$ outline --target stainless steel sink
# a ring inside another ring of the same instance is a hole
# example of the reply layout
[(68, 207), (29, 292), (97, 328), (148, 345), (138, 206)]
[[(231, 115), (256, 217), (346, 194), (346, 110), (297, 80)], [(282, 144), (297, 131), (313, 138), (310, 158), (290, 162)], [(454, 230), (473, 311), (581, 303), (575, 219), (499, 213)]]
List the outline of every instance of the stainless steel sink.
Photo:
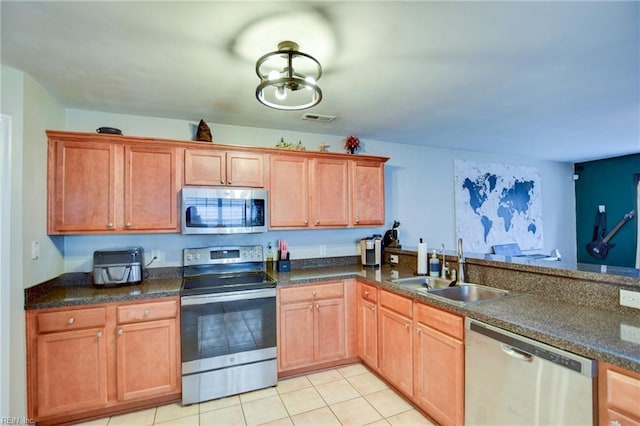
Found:
[(501, 298), (509, 295), (509, 291), (481, 285), (469, 283), (463, 283), (450, 287), (451, 280), (437, 277), (419, 276), (405, 278), (393, 279), (392, 282), (406, 288), (446, 299), (451, 302), (462, 305), (477, 303)]
[(425, 291), (433, 289), (448, 287), (452, 280), (448, 280), (436, 277), (422, 276), (413, 276), (415, 277), (402, 278), (390, 280), (394, 283), (404, 287), (416, 290), (421, 290)]
[(454, 287), (438, 288), (427, 291), (431, 295), (447, 299), (452, 302), (460, 304), (467, 304), (498, 299), (509, 295), (509, 291), (470, 283), (463, 283)]

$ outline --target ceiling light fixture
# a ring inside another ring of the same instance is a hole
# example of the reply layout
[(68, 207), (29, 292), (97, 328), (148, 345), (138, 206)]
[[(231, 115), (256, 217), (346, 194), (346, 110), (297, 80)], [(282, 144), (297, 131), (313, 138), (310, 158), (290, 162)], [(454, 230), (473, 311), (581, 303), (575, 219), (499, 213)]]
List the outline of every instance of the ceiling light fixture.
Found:
[(256, 98), (263, 104), (274, 109), (287, 110), (298, 110), (310, 108), (318, 104), (322, 98), (322, 92), (317, 83), (322, 74), (322, 68), (319, 62), (313, 57), (300, 51), (297, 43), (290, 41), (283, 41), (278, 44), (278, 50), (264, 55), (256, 61), (256, 72), (261, 81), (256, 90)]

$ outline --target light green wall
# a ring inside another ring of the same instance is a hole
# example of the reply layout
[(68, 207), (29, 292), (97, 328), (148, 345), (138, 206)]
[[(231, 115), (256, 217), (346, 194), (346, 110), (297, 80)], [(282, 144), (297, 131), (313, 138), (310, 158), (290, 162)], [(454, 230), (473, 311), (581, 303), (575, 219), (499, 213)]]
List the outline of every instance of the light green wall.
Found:
[[(31, 77), (10, 67), (2, 66), (1, 91), (1, 112), (12, 117), (11, 142), (11, 181), (10, 202), (11, 206), (10, 223), (10, 259), (4, 259), (10, 266), (9, 282), (2, 282), (3, 286), (9, 286), (9, 324), (2, 324), (3, 333), (8, 330), (10, 343), (7, 362), (5, 358), (8, 352), (3, 350), (3, 368), (8, 368), (9, 374), (1, 376), (2, 388), (9, 388), (7, 416), (26, 417), (26, 350), (24, 300), (24, 289), (40, 282), (53, 278), (63, 272), (63, 253), (46, 234), (46, 137), (43, 129), (64, 127), (64, 108)], [(31, 261), (30, 242), (34, 240), (39, 241), (41, 254), (39, 259)]]

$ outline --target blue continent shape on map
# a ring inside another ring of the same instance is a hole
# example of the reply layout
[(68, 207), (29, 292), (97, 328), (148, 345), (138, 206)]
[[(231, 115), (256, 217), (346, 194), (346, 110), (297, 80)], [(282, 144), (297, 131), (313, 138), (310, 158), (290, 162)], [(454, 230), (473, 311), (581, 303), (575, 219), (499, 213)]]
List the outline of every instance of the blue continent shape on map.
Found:
[[(534, 181), (524, 181), (516, 180), (512, 186), (503, 190), (500, 199), (500, 204), (496, 212), (498, 216), (504, 220), (505, 231), (509, 231), (512, 225), (513, 215), (517, 213), (527, 214), (531, 201), (531, 194), (535, 185)], [(536, 230), (535, 223), (530, 223), (527, 230), (535, 234)]]
[(469, 178), (466, 178), (461, 186), (469, 192), (470, 200), (470, 205), (474, 212), (476, 214), (480, 216), (480, 221), (483, 227), (484, 235), (484, 241), (487, 242), (488, 235), (492, 228), (493, 222), (490, 218), (480, 213), (481, 208), (488, 198), (488, 194), (495, 190), (498, 181), (498, 177), (495, 174), (487, 173), (482, 176), (480, 176), (474, 181)]

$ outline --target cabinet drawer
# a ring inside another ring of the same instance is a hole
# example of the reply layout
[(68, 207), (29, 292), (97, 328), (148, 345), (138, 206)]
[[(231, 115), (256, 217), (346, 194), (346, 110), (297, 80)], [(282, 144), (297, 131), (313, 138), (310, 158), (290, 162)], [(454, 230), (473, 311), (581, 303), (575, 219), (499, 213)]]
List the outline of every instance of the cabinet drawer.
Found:
[(377, 303), (378, 299), (378, 291), (377, 287), (370, 285), (359, 283), (359, 297), (363, 300), (365, 300), (373, 303)]
[(617, 410), (632, 414), (640, 418), (640, 378), (633, 377), (613, 370), (606, 370), (607, 399), (609, 406)]
[(420, 322), (430, 327), (460, 340), (462, 340), (464, 335), (464, 330), (463, 317), (426, 305), (419, 303), (415, 303), (415, 318)]
[(387, 291), (381, 290), (379, 295), (380, 299), (380, 305), (386, 308), (394, 311), (408, 318), (412, 318), (412, 300), (408, 298), (401, 296), (395, 294)]
[(117, 321), (119, 324), (154, 320), (162, 319), (173, 318), (177, 317), (178, 306), (176, 300), (159, 302), (145, 303), (120, 306), (117, 309)]
[(294, 303), (309, 300), (336, 298), (342, 298), (344, 295), (344, 286), (343, 281), (333, 281), (320, 284), (309, 285), (284, 288), (280, 288), (280, 303), (283, 304)]
[(90, 308), (86, 309), (69, 310), (63, 311), (39, 313), (37, 317), (37, 328), (39, 333), (79, 329), (97, 327), (101, 327), (105, 325), (106, 321), (106, 313), (105, 308)]

